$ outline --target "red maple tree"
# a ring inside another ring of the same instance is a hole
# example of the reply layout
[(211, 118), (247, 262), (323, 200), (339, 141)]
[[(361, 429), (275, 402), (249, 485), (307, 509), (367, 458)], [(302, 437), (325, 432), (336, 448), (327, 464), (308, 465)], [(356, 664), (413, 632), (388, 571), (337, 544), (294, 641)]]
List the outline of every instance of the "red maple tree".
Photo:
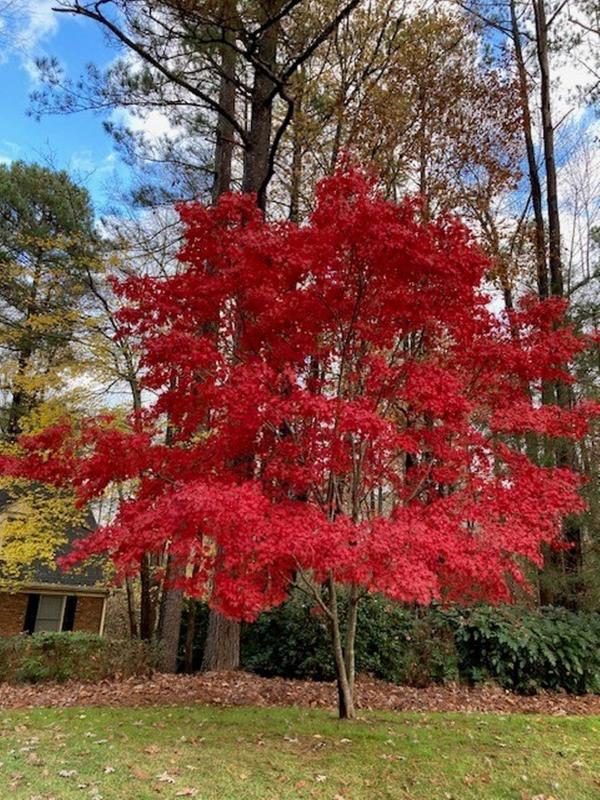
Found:
[[(131, 277), (117, 288), (127, 303), (120, 320), (124, 331), (136, 336), (143, 354), (144, 385), (157, 398), (147, 411), (131, 419), (131, 431), (122, 431), (107, 418), (65, 424), (21, 441), (25, 458), (4, 461), (3, 470), (76, 487), (83, 504), (99, 496), (114, 482), (134, 482), (135, 490), (110, 523), (79, 543), (68, 563), (99, 553), (109, 554), (121, 575), (137, 569), (142, 554), (168, 551), (179, 585), (192, 595), (210, 595), (212, 604), (230, 617), (247, 620), (284, 601), (294, 583), (309, 592), (330, 626), (342, 716), (353, 717), (354, 647), (358, 603), (365, 592), (379, 592), (401, 601), (507, 601), (523, 583), (526, 564), (541, 564), (541, 545), (559, 540), (562, 517), (580, 509), (579, 477), (567, 469), (538, 466), (526, 455), (525, 436), (581, 437), (595, 408), (586, 404), (569, 410), (538, 404), (542, 382), (569, 381), (568, 362), (586, 344), (564, 321), (564, 304), (527, 299), (515, 313), (494, 315), (482, 287), (487, 263), (468, 231), (452, 217), (424, 223), (414, 202), (392, 203), (379, 195), (372, 181), (357, 168), (344, 168), (318, 186), (315, 211), (305, 225), (266, 221), (250, 196), (226, 195), (214, 208), (190, 203), (179, 210), (187, 232), (180, 273), (167, 277)], [(347, 610), (342, 624), (338, 601), (343, 594)], [(171, 432), (169, 447), (163, 443), (166, 420)]]

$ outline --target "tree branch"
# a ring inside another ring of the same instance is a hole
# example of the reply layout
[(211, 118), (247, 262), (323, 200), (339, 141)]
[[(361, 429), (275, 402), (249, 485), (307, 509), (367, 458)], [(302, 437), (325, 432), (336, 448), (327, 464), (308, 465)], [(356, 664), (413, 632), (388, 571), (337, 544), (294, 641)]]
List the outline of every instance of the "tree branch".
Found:
[[(342, 9), (310, 44), (287, 68), (282, 74), (280, 78), (282, 84), (285, 84), (289, 79), (297, 70), (314, 52), (339, 26), (344, 19), (347, 18), (358, 5), (361, 0), (351, 0)], [(273, 98), (277, 90), (275, 88), (268, 100)]]
[(280, 142), (283, 137), (293, 118), (295, 104), (293, 99), (288, 96), (283, 88), (278, 91), (283, 100), (287, 103), (287, 109), (283, 119), (276, 132), (269, 150), (268, 164), (265, 176), (258, 193), (259, 198), (263, 197), (266, 193), (268, 185), (273, 176), (275, 168), (275, 161)]
[(303, 568), (300, 565), (296, 557), (294, 560), (297, 567), (297, 573), (300, 577), (309, 591), (307, 592), (314, 597), (321, 610), (326, 614), (329, 619), (333, 619), (333, 615), (330, 609), (324, 602), (314, 583), (305, 576)]
[(570, 0), (564, 0), (557, 8), (552, 15), (548, 21), (547, 19), (546, 29), (549, 30), (555, 20)]
[(221, 106), (218, 102), (183, 78), (164, 66), (140, 44), (132, 39), (114, 23), (100, 12), (99, 7), (109, 0), (102, 0), (95, 5), (96, 12), (77, 4), (73, 6), (52, 7), (54, 12), (86, 17), (102, 25), (108, 30), (122, 43), (135, 52), (144, 60), (152, 66), (169, 80), (191, 93), (231, 124), (242, 139), (247, 145), (247, 133), (234, 116)]
[(291, 0), (286, 4), (273, 16), (269, 18), (250, 34), (251, 38), (256, 42), (250, 49), (253, 51), (255, 49), (257, 41), (262, 34), (289, 14), (296, 6), (300, 4), (303, 0)]

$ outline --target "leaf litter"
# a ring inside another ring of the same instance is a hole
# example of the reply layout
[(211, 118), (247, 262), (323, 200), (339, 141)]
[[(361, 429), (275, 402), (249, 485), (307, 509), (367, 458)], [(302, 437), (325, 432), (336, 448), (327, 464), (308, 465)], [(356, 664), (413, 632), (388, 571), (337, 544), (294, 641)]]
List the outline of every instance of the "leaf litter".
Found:
[[(0, 709), (44, 707), (56, 708), (78, 706), (133, 707), (199, 705), (230, 707), (240, 706), (275, 707), (298, 706), (308, 708), (332, 709), (336, 707), (337, 693), (334, 683), (266, 678), (240, 671), (186, 675), (170, 675), (156, 674), (145, 679), (135, 678), (123, 680), (102, 681), (98, 683), (68, 682), (62, 684), (18, 685), (0, 684)], [(420, 688), (395, 685), (364, 676), (357, 680), (356, 689), (357, 708), (364, 710), (385, 710), (433, 712), (443, 711), (485, 713), (525, 713), (555, 715), (600, 715), (600, 695), (573, 695), (544, 692), (534, 696), (521, 696), (493, 686), (471, 688), (457, 685), (435, 686)], [(105, 740), (95, 740), (96, 745), (105, 744)]]

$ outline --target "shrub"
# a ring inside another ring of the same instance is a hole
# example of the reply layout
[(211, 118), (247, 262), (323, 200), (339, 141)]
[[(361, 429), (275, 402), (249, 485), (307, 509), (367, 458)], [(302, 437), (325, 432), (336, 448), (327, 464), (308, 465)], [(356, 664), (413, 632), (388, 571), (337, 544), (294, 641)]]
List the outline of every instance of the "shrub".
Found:
[(241, 659), (243, 668), (267, 677), (280, 676), (286, 677), (319, 680), (333, 680), (335, 674), (329, 635), (321, 612), (317, 613), (311, 605), (300, 598), (296, 599), (260, 616), (255, 623), (243, 626), (241, 645)]
[[(518, 693), (534, 693), (541, 690), (600, 693), (600, 615), (594, 612), (572, 612), (562, 608), (531, 609), (520, 607), (431, 608), (416, 610), (375, 597), (367, 597), (361, 606), (356, 648), (357, 670), (388, 681), (419, 687), (458, 680), (472, 685), (490, 681)], [(331, 681), (334, 675), (325, 620), (302, 598), (296, 597), (279, 608), (262, 615), (255, 624), (244, 627), (242, 641), (242, 667), (263, 675)]]
[[(356, 663), (358, 672), (368, 673), (380, 679), (418, 686), (458, 679), (457, 658), (450, 629), (442, 629), (437, 620), (419, 616), (416, 611), (393, 603), (377, 596), (367, 596), (360, 605), (356, 645)], [(260, 616), (257, 622), (243, 628), (241, 660), (243, 668), (262, 675), (319, 680), (333, 680), (335, 673), (326, 621), (322, 613), (302, 597), (297, 596), (280, 607)]]
[(556, 691), (563, 690), (571, 693), (600, 692), (600, 615), (592, 612), (572, 612), (562, 608), (544, 608), (540, 612), (508, 607), (498, 608), (481, 607), (468, 611), (455, 610), (446, 614), (449, 624), (453, 627), (461, 677), (472, 684), (491, 679), (503, 687), (517, 692), (531, 694), (543, 689)]
[[(457, 682), (460, 678), (458, 656), (453, 634), (443, 618), (433, 613), (425, 613), (415, 620), (405, 652), (403, 667), (400, 680), (394, 682), (421, 688), (434, 684), (445, 684), (451, 682)], [(391, 676), (381, 675), (385, 679), (390, 680)]]
[(72, 679), (93, 682), (109, 678), (148, 674), (157, 662), (154, 648), (143, 642), (127, 640), (112, 640), (93, 634), (75, 632), (71, 633), (41, 633), (30, 636), (23, 635), (0, 640), (0, 680), (18, 683), (63, 682)]

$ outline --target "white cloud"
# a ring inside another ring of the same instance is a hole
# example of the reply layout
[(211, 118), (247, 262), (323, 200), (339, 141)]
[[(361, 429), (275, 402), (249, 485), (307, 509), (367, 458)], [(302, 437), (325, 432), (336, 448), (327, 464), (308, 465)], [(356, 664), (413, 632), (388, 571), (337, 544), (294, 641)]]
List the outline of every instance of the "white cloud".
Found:
[(119, 108), (113, 111), (111, 115), (111, 121), (116, 124), (124, 126), (134, 132), (142, 132), (151, 139), (157, 139), (163, 136), (173, 134), (175, 129), (174, 128), (166, 115), (157, 110), (152, 110), (146, 113), (142, 116), (132, 113), (129, 109)]
[(85, 183), (92, 179), (97, 180), (113, 173), (117, 163), (116, 155), (113, 150), (103, 158), (99, 159), (95, 158), (93, 152), (89, 149), (83, 148), (74, 152), (71, 156), (68, 163), (68, 171), (72, 174), (79, 180)]
[(38, 79), (34, 63), (36, 55), (40, 55), (44, 43), (52, 37), (58, 29), (58, 15), (52, 9), (55, 0), (9, 0), (2, 8), (3, 16), (0, 32), (4, 46), (0, 55), (0, 61), (5, 61), (12, 55), (17, 56), (28, 73), (33, 80)]
[[(173, 126), (167, 115), (156, 109), (151, 110), (141, 109), (139, 113), (133, 111), (129, 108), (116, 108), (111, 113), (110, 120), (113, 124), (124, 127), (135, 133), (143, 133), (148, 140), (157, 140), (164, 136), (173, 137), (177, 132), (177, 128)], [(143, 68), (143, 62), (133, 51), (128, 50), (123, 53), (119, 53), (112, 65), (124, 63), (126, 69), (135, 75)]]
[(30, 48), (34, 48), (42, 41), (54, 35), (58, 28), (58, 17), (56, 12), (52, 11), (53, 0), (25, 0), (23, 3), (25, 16), (24, 25), (22, 29), (22, 35), (25, 45)]
[(79, 173), (92, 173), (97, 167), (97, 163), (94, 161), (91, 150), (84, 149), (73, 153), (70, 159), (70, 170)]
[(7, 139), (0, 141), (0, 164), (9, 165), (17, 158), (21, 149), (20, 145)]

